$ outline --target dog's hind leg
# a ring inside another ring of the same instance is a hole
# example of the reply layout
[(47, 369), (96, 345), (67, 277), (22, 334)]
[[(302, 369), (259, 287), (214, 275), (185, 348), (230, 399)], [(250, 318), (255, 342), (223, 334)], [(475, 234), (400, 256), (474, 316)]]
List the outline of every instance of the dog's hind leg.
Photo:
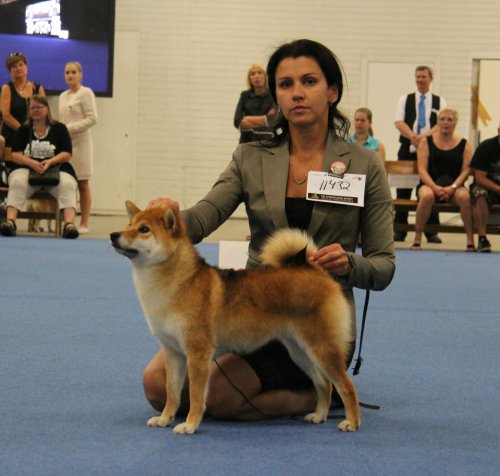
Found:
[(192, 434), (196, 431), (200, 424), (204, 414), (206, 405), (205, 404), (208, 388), (210, 364), (213, 357), (213, 352), (209, 349), (188, 353), (187, 361), (189, 381), (189, 386), (190, 408), (185, 422), (174, 427), (174, 433), (179, 434)]
[(327, 418), (331, 401), (332, 389), (331, 383), (320, 371), (318, 366), (301, 346), (298, 342), (288, 340), (284, 343), (287, 348), (293, 361), (311, 378), (317, 394), (317, 404), (314, 412), (305, 415), (304, 420), (311, 423), (323, 423)]
[(157, 427), (166, 427), (173, 421), (180, 404), (181, 393), (186, 377), (186, 360), (185, 356), (178, 353), (167, 348), (164, 348), (166, 376), (166, 389), (167, 399), (166, 404), (161, 415), (150, 418), (147, 423), (148, 426)]
[(323, 371), (333, 383), (343, 402), (346, 413), (346, 419), (339, 424), (338, 428), (343, 431), (355, 431), (360, 425), (361, 420), (359, 403), (357, 393), (354, 385), (352, 381), (349, 377), (345, 368), (345, 361), (342, 353), (338, 349), (322, 348), (315, 348), (314, 353)]

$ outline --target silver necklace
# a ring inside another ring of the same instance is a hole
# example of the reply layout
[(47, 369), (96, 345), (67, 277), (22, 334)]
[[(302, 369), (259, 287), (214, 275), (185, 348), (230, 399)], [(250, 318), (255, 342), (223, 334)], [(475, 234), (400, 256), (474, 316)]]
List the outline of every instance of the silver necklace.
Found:
[(20, 96), (23, 96), (23, 94), (25, 90), (28, 83), (28, 82), (27, 80), (24, 84), (23, 88), (20, 90), (16, 88), (16, 90)]

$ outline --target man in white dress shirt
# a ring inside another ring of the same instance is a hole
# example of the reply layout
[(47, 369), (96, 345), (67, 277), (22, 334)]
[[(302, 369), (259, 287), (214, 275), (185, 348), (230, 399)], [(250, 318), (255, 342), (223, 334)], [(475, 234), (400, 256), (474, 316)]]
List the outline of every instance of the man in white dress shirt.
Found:
[[(430, 85), (433, 79), (432, 69), (428, 66), (416, 66), (415, 77), (417, 92), (401, 96), (399, 100), (394, 124), (400, 133), (400, 148), (398, 152), (398, 160), (417, 160), (416, 150), (420, 141), (433, 133), (436, 127), (438, 111), (446, 106), (446, 101), (441, 97), (430, 93)], [(395, 218), (395, 223), (408, 223), (408, 212), (397, 212)], [(397, 189), (397, 198), (411, 198), (412, 189)], [(427, 241), (433, 243), (441, 243), (441, 239), (436, 234), (426, 233)], [(395, 232), (394, 241), (405, 241), (406, 232)], [(434, 224), (440, 223), (437, 214), (431, 214), (428, 224)]]

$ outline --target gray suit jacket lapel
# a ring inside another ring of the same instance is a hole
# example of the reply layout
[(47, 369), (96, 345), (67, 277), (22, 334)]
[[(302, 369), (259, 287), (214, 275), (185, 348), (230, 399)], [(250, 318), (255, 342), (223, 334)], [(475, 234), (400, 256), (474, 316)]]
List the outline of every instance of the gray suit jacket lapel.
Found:
[(262, 150), (262, 168), (264, 192), (268, 209), (274, 225), (278, 229), (288, 227), (288, 223), (285, 210), (285, 198), (287, 186), (289, 156), (288, 141), (284, 141), (277, 147)]

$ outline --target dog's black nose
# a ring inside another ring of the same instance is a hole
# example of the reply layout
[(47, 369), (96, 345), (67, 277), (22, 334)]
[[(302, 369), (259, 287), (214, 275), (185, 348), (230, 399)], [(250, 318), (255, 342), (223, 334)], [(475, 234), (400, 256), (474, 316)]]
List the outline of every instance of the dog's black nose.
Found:
[(117, 242), (121, 235), (121, 233), (119, 232), (114, 232), (110, 234), (110, 239), (113, 243)]

